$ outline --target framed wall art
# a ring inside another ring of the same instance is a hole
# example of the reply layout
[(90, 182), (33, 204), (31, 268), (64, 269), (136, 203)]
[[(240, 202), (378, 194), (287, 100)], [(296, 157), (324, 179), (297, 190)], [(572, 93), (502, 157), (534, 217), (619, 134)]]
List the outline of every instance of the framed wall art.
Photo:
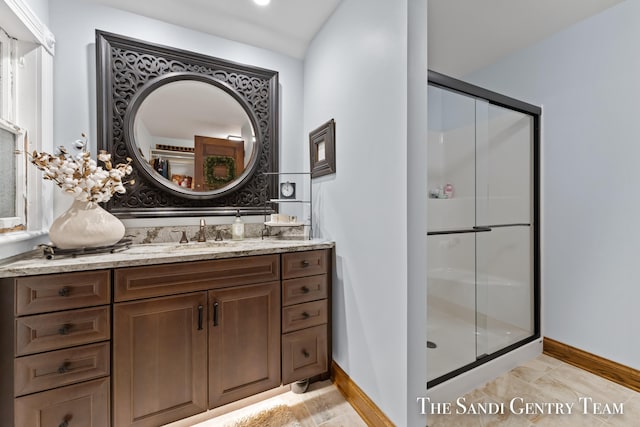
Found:
[(335, 173), (336, 171), (335, 146), (335, 121), (332, 119), (309, 133), (310, 163), (310, 169), (312, 178), (318, 177)]

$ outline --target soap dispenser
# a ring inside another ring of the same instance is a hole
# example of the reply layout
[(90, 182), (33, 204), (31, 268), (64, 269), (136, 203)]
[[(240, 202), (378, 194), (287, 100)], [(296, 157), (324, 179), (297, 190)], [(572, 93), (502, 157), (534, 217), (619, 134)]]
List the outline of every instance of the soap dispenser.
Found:
[(232, 225), (232, 240), (243, 240), (244, 238), (245, 230), (244, 223), (241, 218), (239, 211), (237, 209), (236, 218)]

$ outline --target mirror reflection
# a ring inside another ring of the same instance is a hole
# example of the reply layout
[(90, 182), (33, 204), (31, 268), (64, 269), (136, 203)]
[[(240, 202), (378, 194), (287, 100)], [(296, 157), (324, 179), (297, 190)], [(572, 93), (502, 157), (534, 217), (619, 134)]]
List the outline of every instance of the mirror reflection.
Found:
[(141, 155), (148, 161), (157, 177), (167, 184), (179, 187), (183, 190), (210, 191), (232, 186), (249, 165), (255, 150), (255, 131), (245, 110), (230, 94), (212, 84), (195, 80), (179, 80), (170, 82), (158, 87), (143, 100), (135, 115), (133, 130), (133, 139)]

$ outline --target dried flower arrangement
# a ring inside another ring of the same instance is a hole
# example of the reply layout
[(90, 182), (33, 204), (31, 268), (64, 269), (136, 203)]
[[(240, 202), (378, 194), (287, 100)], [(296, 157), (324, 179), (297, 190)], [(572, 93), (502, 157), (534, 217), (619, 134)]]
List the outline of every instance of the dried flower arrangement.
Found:
[(88, 144), (86, 135), (82, 133), (82, 139), (74, 141), (74, 148), (81, 150), (76, 156), (70, 156), (66, 148), (62, 146), (58, 147), (59, 154), (55, 155), (44, 152), (33, 151), (30, 155), (31, 161), (36, 167), (44, 172), (43, 179), (52, 181), (66, 192), (72, 195), (77, 200), (92, 203), (106, 202), (116, 193), (126, 193), (125, 184), (134, 184), (133, 180), (123, 183), (123, 178), (132, 172), (131, 159), (127, 157), (127, 162), (113, 166), (111, 162), (111, 155), (102, 149), (96, 158), (104, 164), (104, 168), (98, 165), (96, 161), (92, 159), (86, 149)]

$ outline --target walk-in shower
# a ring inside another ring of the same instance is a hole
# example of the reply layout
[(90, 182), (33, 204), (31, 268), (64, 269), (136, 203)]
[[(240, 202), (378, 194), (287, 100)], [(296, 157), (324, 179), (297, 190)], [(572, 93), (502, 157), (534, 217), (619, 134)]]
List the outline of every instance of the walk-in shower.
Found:
[(508, 353), (540, 337), (539, 234), (539, 140), (540, 108), (483, 89), (430, 71), (429, 75), (428, 148), (428, 244), (427, 371), (429, 388)]

